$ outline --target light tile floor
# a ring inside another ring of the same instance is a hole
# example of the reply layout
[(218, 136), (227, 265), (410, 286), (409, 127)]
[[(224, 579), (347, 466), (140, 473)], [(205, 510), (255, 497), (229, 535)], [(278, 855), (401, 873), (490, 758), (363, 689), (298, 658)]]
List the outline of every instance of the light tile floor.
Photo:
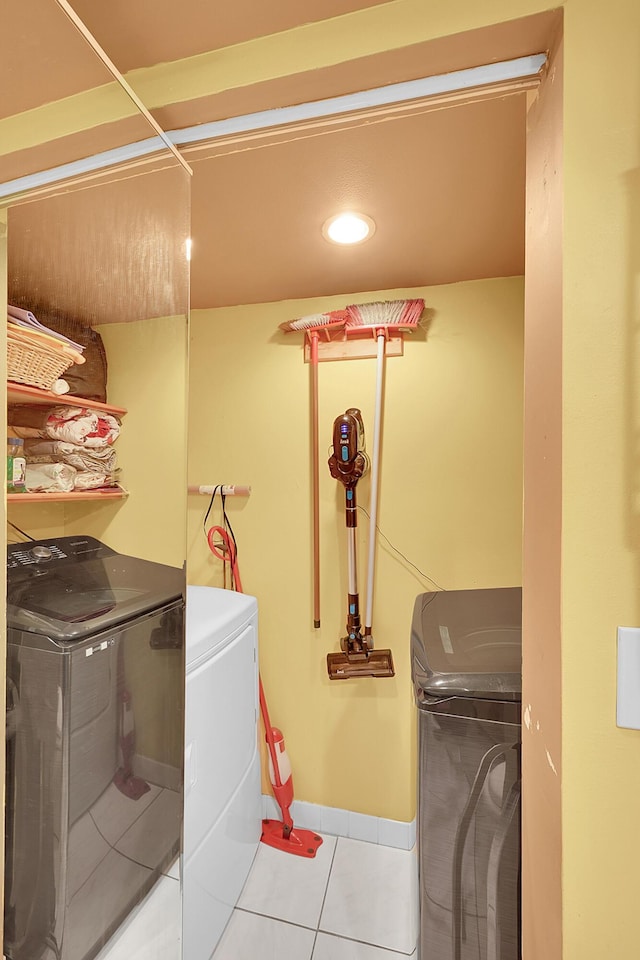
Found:
[[(391, 960), (416, 960), (418, 902), (415, 852), (327, 835), (314, 860), (288, 855), (260, 844), (250, 875), (212, 960)], [(159, 920), (179, 911), (179, 882), (166, 876), (132, 916), (96, 960), (180, 960), (179, 931), (159, 937)]]
[(260, 844), (252, 870), (231, 919), (212, 960), (336, 960), (405, 960), (416, 957), (417, 925), (417, 877), (415, 851), (407, 851), (349, 839), (325, 836), (316, 858), (311, 860), (288, 855)]
[(95, 960), (181, 960), (181, 920), (180, 883), (176, 876), (162, 876), (147, 897), (130, 915)]
[(182, 907), (180, 899), (180, 868), (177, 860), (145, 898), (130, 914), (106, 946), (97, 956), (95, 960), (182, 960), (181, 952), (182, 930)]

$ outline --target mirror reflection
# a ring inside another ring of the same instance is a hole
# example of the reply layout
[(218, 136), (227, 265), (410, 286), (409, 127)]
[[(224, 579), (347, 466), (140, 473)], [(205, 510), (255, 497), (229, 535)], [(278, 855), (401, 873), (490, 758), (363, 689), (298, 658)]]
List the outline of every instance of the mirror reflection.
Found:
[(178, 957), (180, 914), (176, 872), (180, 848), (182, 793), (181, 745), (183, 600), (181, 571), (120, 554), (88, 536), (58, 536), (9, 546), (8, 624), (8, 679), (12, 733), (7, 742), (7, 861), (5, 896), (5, 951), (10, 958), (59, 957), (81, 960), (95, 955), (107, 944), (103, 957), (114, 956), (108, 941), (141, 904), (159, 895), (162, 881), (174, 892), (156, 929), (165, 938), (173, 937), (174, 957)]
[[(185, 524), (186, 503), (185, 442), (187, 355), (189, 176), (170, 154), (146, 166), (116, 170), (10, 203), (7, 210), (8, 264), (8, 447), (17, 447), (18, 468), (8, 492), (6, 840), (4, 954), (10, 960), (116, 960), (122, 957), (179, 960), (181, 929), (181, 844), (183, 811)], [(63, 353), (63, 369), (45, 367), (50, 355)]]
[(82, 170), (87, 158), (100, 157), (102, 167), (117, 163), (131, 154), (130, 145), (136, 144), (148, 154), (167, 149), (155, 128), (136, 105), (116, 77), (100, 58), (65, 10), (56, 0), (9, 0), (3, 7), (3, 27), (0, 38), (0, 185), (13, 184), (13, 193), (39, 183), (39, 172), (76, 163), (65, 172), (68, 177)]
[(7, 228), (8, 378), (6, 846), (3, 951), (8, 960), (115, 960), (120, 957), (180, 960), (184, 697), (185, 419), (188, 290), (189, 176), (80, 29), (62, 0), (11, 0), (4, 12), (0, 56), (0, 183), (5, 205), (0, 220)]

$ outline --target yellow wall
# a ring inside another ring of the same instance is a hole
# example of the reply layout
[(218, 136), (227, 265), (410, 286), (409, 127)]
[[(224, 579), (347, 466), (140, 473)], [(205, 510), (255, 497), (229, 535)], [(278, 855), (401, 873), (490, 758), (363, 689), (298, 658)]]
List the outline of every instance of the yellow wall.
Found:
[[(327, 652), (337, 649), (346, 618), (346, 569), (343, 489), (329, 476), (326, 459), (334, 418), (354, 404), (362, 409), (371, 447), (375, 372), (375, 359), (320, 364), (322, 629), (312, 627), (309, 432), (309, 367), (302, 362), (302, 335), (277, 332), (280, 321), (346, 304), (343, 296), (328, 299), (267, 304), (193, 312), (190, 381), (189, 475), (190, 483), (249, 483), (254, 488), (249, 501), (226, 501), (236, 535), (244, 589), (259, 599), (261, 668), (273, 722), (283, 729), (292, 761), (297, 799), (405, 821), (414, 818), (415, 714), (410, 683), (409, 632), (414, 598), (430, 587), (382, 542), (378, 551), (374, 621), (376, 647), (392, 647), (397, 672), (393, 680), (328, 681), (324, 659)], [(522, 380), (523, 286), (521, 277), (412, 290), (375, 292), (354, 297), (356, 301), (423, 295), (428, 308), (429, 324), (406, 342), (404, 357), (388, 359), (379, 522), (384, 535), (413, 563), (447, 589), (520, 584), (522, 477)], [(201, 526), (208, 501), (196, 496), (189, 501), (188, 581), (221, 585), (220, 563), (209, 555)], [(359, 531), (361, 594), (365, 587), (367, 523), (361, 515)], [(368, 505), (369, 480), (365, 478), (357, 488), (361, 504)]]
[(637, 912), (637, 865), (640, 858), (638, 819), (640, 732), (616, 729), (616, 625), (640, 625), (639, 505), (638, 440), (640, 425), (638, 366), (640, 195), (640, 5), (634, 0), (619, 0), (606, 4), (584, 2), (567, 4), (565, 12), (564, 206), (563, 445), (562, 611), (563, 621), (563, 853), (565, 960), (590, 960), (609, 955), (625, 960), (638, 957)]
[(96, 328), (102, 337), (108, 359), (108, 402), (127, 408), (117, 446), (118, 462), (122, 469), (121, 482), (129, 492), (128, 500), (112, 505), (77, 504), (66, 508), (65, 532), (71, 534), (80, 532), (104, 539), (117, 551), (182, 568), (185, 559), (186, 461), (186, 400), (187, 324), (184, 316), (135, 322), (106, 324)]

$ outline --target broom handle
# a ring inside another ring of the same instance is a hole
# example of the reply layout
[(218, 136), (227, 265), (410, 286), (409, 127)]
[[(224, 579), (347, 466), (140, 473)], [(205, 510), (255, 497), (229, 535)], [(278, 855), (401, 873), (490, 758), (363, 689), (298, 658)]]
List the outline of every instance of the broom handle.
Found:
[(310, 333), (310, 341), (311, 373), (312, 391), (311, 404), (312, 428), (312, 483), (313, 517), (313, 605), (314, 628), (320, 628), (320, 566), (319, 543), (319, 450), (318, 427), (318, 342), (319, 334), (317, 330)]
[(368, 572), (365, 627), (365, 635), (371, 635), (373, 612), (373, 602), (377, 521), (379, 469), (382, 405), (385, 357), (385, 335), (384, 330), (377, 330), (377, 367), (373, 446), (371, 468), (370, 520), (369, 533)]

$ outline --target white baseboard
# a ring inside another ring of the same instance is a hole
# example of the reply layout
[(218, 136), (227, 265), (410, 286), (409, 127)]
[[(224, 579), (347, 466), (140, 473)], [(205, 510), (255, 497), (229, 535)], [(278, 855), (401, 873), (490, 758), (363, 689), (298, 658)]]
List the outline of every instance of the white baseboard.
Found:
[[(406, 822), (392, 820), (353, 812), (346, 810), (294, 800), (290, 811), (295, 826), (326, 834), (374, 843), (411, 851), (416, 841), (416, 821)], [(281, 819), (281, 812), (272, 795), (263, 795), (263, 817), (270, 819)]]
[(182, 791), (182, 773), (179, 768), (143, 755), (135, 754), (132, 763), (134, 774), (156, 785), (178, 792)]

